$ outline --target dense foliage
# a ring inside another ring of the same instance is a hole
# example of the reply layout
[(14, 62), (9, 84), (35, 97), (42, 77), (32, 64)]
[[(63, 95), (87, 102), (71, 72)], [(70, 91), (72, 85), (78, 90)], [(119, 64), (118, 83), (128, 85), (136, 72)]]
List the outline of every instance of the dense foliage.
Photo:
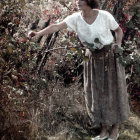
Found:
[[(38, 49), (38, 45), (34, 43), (29, 41), (26, 36), (25, 25), (23, 27), (22, 22), (26, 23), (26, 21), (23, 21), (25, 17), (25, 13), (23, 13), (27, 11), (26, 3), (23, 1), (16, 2), (11, 0), (7, 1), (3, 1), (0, 6), (1, 6), (0, 30), (1, 34), (0, 35), (0, 92), (0, 139), (5, 135), (6, 135), (5, 139), (12, 139), (12, 135), (16, 135), (20, 127), (22, 128), (23, 123), (28, 123), (25, 125), (29, 126), (32, 122), (34, 118), (32, 117), (36, 115), (36, 111), (37, 105), (45, 98), (45, 94), (43, 99), (38, 97), (42, 94), (40, 93), (46, 94), (47, 88), (47, 83), (45, 78), (36, 78), (34, 69), (36, 65), (36, 56)], [(19, 133), (17, 139), (21, 139), (20, 136), (22, 137), (23, 133)], [(18, 130), (14, 131), (10, 136), (10, 131), (15, 129), (14, 128)], [(32, 121), (30, 122), (23, 122), (24, 119)], [(8, 135), (9, 132), (9, 137)]]

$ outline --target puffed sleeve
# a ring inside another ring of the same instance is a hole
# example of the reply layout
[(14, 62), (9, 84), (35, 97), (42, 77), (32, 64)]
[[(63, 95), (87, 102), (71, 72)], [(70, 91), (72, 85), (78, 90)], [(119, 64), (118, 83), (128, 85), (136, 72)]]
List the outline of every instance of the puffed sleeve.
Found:
[(109, 29), (114, 30), (118, 28), (119, 26), (119, 25), (115, 19), (112, 15), (112, 13), (111, 15), (108, 11), (107, 17)]
[(66, 22), (68, 28), (66, 28), (70, 31), (75, 31), (76, 33), (76, 23), (77, 13), (75, 13), (71, 15), (66, 17), (63, 21)]

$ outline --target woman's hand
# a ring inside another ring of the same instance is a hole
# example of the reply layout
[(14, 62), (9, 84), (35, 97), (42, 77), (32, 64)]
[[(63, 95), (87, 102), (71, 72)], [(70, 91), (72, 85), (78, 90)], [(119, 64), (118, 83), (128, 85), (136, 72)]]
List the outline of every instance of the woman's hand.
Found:
[(28, 34), (28, 38), (37, 37), (38, 36), (38, 32), (33, 31), (29, 31)]
[(118, 43), (113, 43), (111, 47), (111, 52), (114, 53), (115, 53), (115, 51), (117, 47), (121, 49), (121, 45), (117, 44)]
[(111, 52), (113, 56), (114, 54), (115, 53), (117, 57), (120, 56), (124, 55), (123, 54), (124, 49), (120, 46), (122, 45), (118, 45), (116, 42), (116, 44), (112, 44)]

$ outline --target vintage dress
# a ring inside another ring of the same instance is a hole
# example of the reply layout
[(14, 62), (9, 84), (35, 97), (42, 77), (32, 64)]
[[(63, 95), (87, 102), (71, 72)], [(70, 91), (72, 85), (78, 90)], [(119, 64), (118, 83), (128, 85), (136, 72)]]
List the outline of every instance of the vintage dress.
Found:
[[(112, 15), (108, 12), (103, 10), (98, 10), (98, 15), (94, 22), (91, 24), (86, 23), (82, 17), (80, 12), (75, 13), (71, 15), (64, 19), (67, 25), (69, 30), (72, 30), (76, 32), (81, 42), (86, 42), (94, 44), (93, 48), (97, 50), (93, 52), (87, 49), (86, 54), (89, 58), (88, 61), (84, 61), (84, 84), (85, 100), (88, 113), (94, 124), (98, 125), (102, 123), (107, 125), (111, 125), (115, 123), (120, 123), (128, 119), (129, 114), (130, 110), (128, 100), (128, 96), (126, 88), (125, 73), (123, 66), (120, 64), (116, 58), (115, 54), (111, 53), (110, 49), (107, 46), (112, 43), (114, 39), (111, 33), (111, 30), (116, 30), (119, 26)], [(97, 37), (100, 43), (94, 41)]]

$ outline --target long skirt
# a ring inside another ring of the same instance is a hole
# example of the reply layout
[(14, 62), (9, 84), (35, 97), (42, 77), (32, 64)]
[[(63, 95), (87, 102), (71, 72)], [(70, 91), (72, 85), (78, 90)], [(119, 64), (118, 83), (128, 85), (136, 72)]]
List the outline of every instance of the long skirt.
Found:
[(108, 126), (112, 125), (116, 123), (121, 123), (128, 119), (130, 111), (129, 103), (128, 100), (128, 96), (125, 77), (125, 72), (124, 68), (119, 62), (114, 53), (111, 53), (110, 49), (106, 49), (106, 47), (103, 48), (103, 49), (92, 52), (87, 49), (86, 52), (86, 56), (88, 56), (88, 60), (84, 62), (84, 84), (85, 100), (88, 114), (93, 122), (94, 125), (98, 126), (101, 124), (108, 125)]

